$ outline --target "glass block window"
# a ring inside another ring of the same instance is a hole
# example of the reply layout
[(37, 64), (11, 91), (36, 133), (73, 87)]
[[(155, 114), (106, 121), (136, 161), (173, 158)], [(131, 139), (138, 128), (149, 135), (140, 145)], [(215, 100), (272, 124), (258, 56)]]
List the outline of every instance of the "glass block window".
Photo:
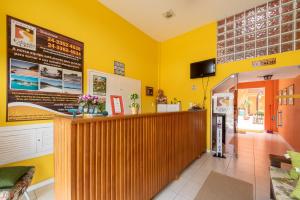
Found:
[(300, 0), (273, 0), (264, 4), (227, 18), (222, 20), (218, 21), (217, 36), (217, 63), (223, 63), (247, 59), (262, 56), (275, 54), (283, 52), (298, 50), (300, 49)]

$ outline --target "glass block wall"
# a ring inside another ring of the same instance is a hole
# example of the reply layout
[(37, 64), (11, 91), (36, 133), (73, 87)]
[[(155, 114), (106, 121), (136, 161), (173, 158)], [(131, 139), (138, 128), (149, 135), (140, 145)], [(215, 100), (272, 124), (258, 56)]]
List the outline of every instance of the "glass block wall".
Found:
[(300, 49), (300, 0), (274, 0), (241, 13), (228, 17), (225, 19), (218, 21), (217, 32), (217, 63), (224, 63), (262, 56), (275, 54), (283, 52), (296, 50)]

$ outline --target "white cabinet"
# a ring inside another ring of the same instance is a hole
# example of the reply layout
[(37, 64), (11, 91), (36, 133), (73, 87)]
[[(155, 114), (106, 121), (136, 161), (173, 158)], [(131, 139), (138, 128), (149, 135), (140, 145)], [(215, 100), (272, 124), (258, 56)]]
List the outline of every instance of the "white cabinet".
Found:
[(167, 112), (167, 104), (157, 104), (157, 112)]
[(47, 124), (32, 125), (16, 126), (12, 126), (0, 127), (0, 165), (19, 161), (33, 158), (53, 153), (53, 123)]
[(181, 105), (179, 104), (157, 104), (157, 112), (177, 112), (181, 111)]

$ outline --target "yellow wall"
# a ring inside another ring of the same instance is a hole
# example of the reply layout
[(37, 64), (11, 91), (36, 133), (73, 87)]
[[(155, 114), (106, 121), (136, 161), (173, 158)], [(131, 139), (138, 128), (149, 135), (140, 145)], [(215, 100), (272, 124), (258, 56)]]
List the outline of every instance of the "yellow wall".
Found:
[[(216, 57), (216, 31), (217, 23), (211, 23), (187, 33), (166, 41), (161, 44), (161, 50), (159, 76), (159, 88), (163, 89), (170, 100), (175, 97), (182, 101), (182, 108), (185, 110), (189, 108), (189, 103), (192, 102), (201, 104), (203, 96), (202, 79), (197, 79), (191, 80), (189, 77), (190, 63)], [(210, 78), (207, 95), (206, 108), (208, 108), (207, 116), (208, 122), (207, 139), (208, 149), (210, 145), (210, 104), (211, 100), (209, 96), (211, 89), (227, 77), (235, 73), (248, 71), (268, 69), (278, 67), (292, 66), (300, 64), (300, 51), (295, 51), (275, 55), (224, 64), (217, 65), (216, 76)], [(277, 64), (272, 66), (252, 68), (252, 61), (263, 59), (270, 57), (277, 57)], [(197, 86), (197, 90), (192, 90), (193, 85)]]
[[(145, 97), (145, 86), (152, 86), (157, 89), (158, 81), (158, 43), (118, 16), (103, 6), (96, 0), (1, 0), (0, 11), (0, 84), (1, 91), (0, 102), (0, 126), (40, 123), (44, 123), (47, 121), (41, 121), (21, 123), (6, 123), (6, 88), (7, 74), (6, 70), (7, 66), (6, 53), (6, 14), (65, 35), (83, 42), (85, 46), (84, 53), (84, 64), (85, 76), (88, 69), (94, 69), (109, 73), (113, 73), (113, 61), (117, 60), (125, 63), (126, 76), (137, 79), (142, 80), (142, 108), (143, 112), (151, 112), (155, 110), (152, 104), (154, 101), (154, 97)], [(13, 164), (16, 165), (35, 165), (37, 169), (34, 182), (38, 182), (53, 176), (53, 155), (42, 157)], [(83, 82), (87, 83), (86, 75)], [(87, 91), (87, 84), (85, 84), (85, 91)]]
[[(182, 101), (182, 106), (185, 111), (189, 107), (190, 102), (200, 102), (203, 97), (201, 79), (190, 80), (189, 75), (189, 65), (191, 62), (203, 60), (216, 57), (216, 23), (211, 23), (192, 31), (162, 43), (158, 43), (144, 34), (115, 14), (104, 7), (96, 0), (29, 0), (25, 1), (19, 0), (2, 0), (0, 8), (0, 83), (1, 90), (0, 105), (0, 126), (17, 125), (25, 123), (5, 123), (6, 103), (6, 61), (6, 16), (7, 14), (65, 35), (81, 41), (85, 43), (84, 63), (85, 75), (88, 69), (94, 69), (106, 72), (113, 73), (113, 60), (120, 60), (126, 64), (126, 75), (133, 78), (142, 80), (142, 108), (144, 112), (151, 112), (155, 109), (152, 105), (154, 98), (145, 96), (144, 86), (148, 85), (154, 87), (158, 86), (163, 89), (170, 100), (175, 97)], [(272, 56), (277, 58), (277, 65), (266, 67), (252, 68), (251, 63), (254, 59), (226, 64), (218, 65), (216, 77), (211, 77), (208, 90), (208, 96), (212, 87), (228, 76), (234, 73), (275, 67), (290, 66), (300, 64), (300, 51), (296, 51)], [(49, 155), (38, 158), (12, 164), (10, 165), (35, 165), (37, 170), (34, 182), (38, 182), (53, 176), (53, 156)], [(210, 109), (210, 98), (207, 98), (206, 107)], [(207, 141), (210, 145), (210, 130), (209, 127)], [(195, 91), (191, 90), (193, 85), (198, 86)], [(211, 121), (208, 113), (208, 128)], [(45, 121), (40, 122), (29, 122), (32, 123), (44, 123)], [(88, 78), (85, 76), (85, 84)]]

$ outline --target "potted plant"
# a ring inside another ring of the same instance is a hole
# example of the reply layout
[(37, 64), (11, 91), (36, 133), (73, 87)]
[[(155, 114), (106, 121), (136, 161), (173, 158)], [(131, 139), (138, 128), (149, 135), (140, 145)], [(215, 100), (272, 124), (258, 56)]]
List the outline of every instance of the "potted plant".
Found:
[(105, 101), (103, 99), (99, 99), (99, 100), (100, 101), (96, 102), (95, 106), (96, 104), (96, 113), (103, 113), (105, 110)]
[(130, 99), (132, 102), (129, 107), (131, 108), (132, 114), (138, 114), (139, 112), (140, 105), (136, 101), (139, 97), (137, 93), (133, 93), (130, 95)]

